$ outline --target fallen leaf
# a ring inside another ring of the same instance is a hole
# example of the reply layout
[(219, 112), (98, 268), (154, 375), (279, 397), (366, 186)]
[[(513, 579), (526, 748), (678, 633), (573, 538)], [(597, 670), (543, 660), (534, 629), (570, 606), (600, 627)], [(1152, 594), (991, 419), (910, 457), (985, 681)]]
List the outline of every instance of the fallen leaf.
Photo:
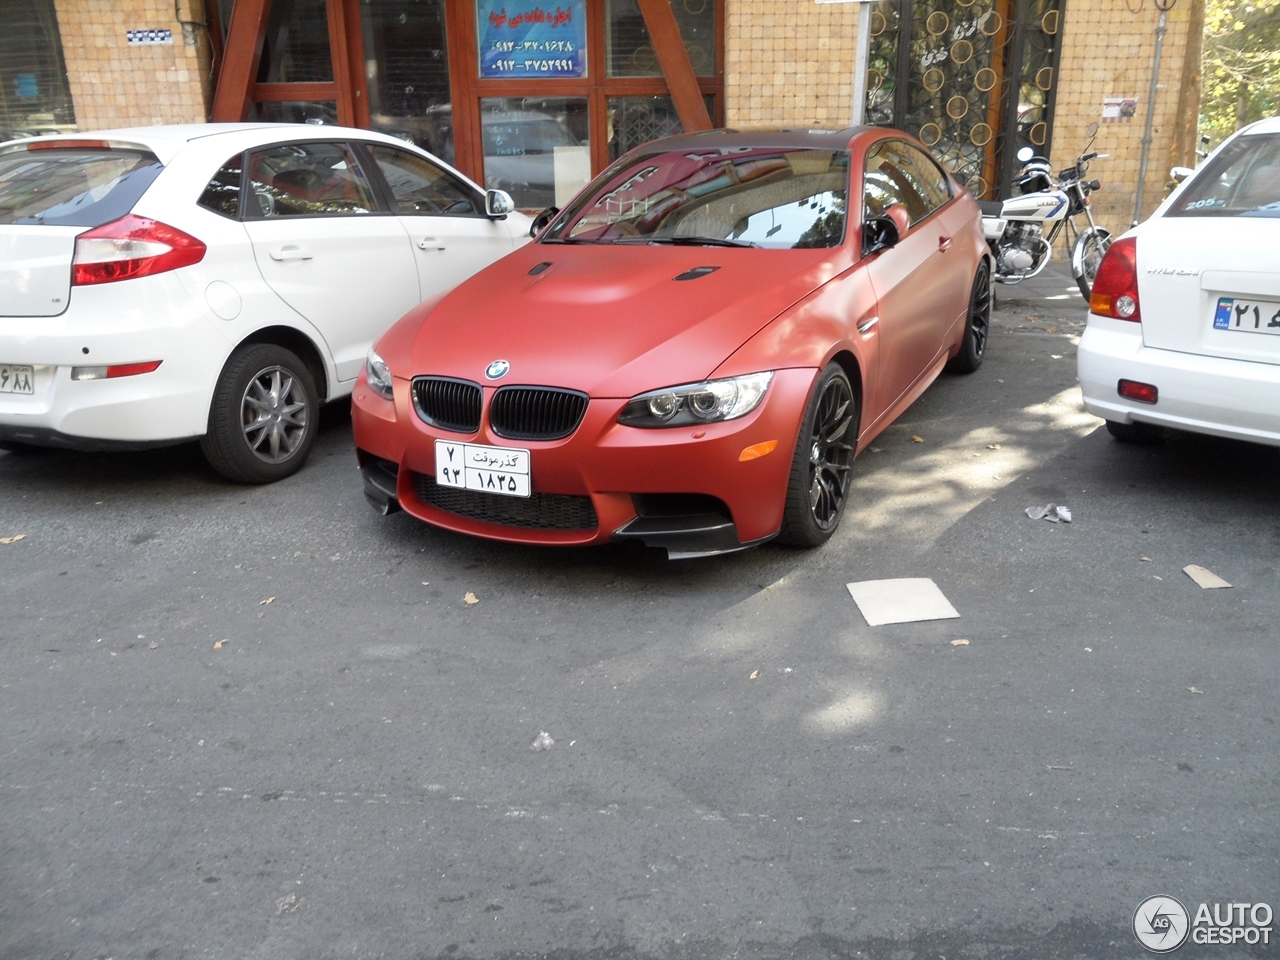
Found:
[(423, 586), (429, 585), (429, 582), (427, 581), (423, 581), (421, 582)]
[(1140, 558), (1140, 562), (1151, 562), (1151, 558), (1144, 556)]
[(1001, 449), (1001, 445), (997, 443), (995, 444), (988, 444), (987, 449), (993, 450), (997, 450)]
[(260, 601), (258, 605), (265, 605), (273, 603), (276, 598), (273, 596)]
[(969, 639), (959, 638), (961, 639), (956, 639), (950, 642), (952, 646), (958, 646), (969, 645), (970, 643)]
[(1025, 315), (1025, 319), (1030, 322), (1038, 322), (1037, 316), (1029, 315)]
[(1160, 581), (1162, 581), (1163, 578), (1159, 576), (1153, 576), (1153, 579)]
[(1058, 328), (1055, 326), (1050, 326), (1045, 328), (1045, 332), (1052, 334), (1056, 333)]
[(1185, 688), (1190, 692), (1194, 694), (1203, 694), (1203, 691), (1193, 686)]
[(23, 540), (26, 536), (26, 534), (18, 534), (10, 537), (0, 538), (0, 544), (9, 544)]
[(1085, 647), (1084, 650), (1091, 653), (1094, 651), (1091, 647)]
[(1003, 379), (999, 379), (999, 377), (996, 382), (999, 383), (1003, 384), (1005, 382)]
[(749, 679), (752, 680), (757, 679), (759, 675), (759, 670), (754, 670), (750, 675)]
[(479, 602), (479, 598), (472, 592), (468, 591), (463, 598), (466, 605), (473, 605)]
[(1073, 772), (1077, 769), (1073, 766), (1051, 765), (1046, 765), (1046, 769), (1052, 771), (1060, 771)]
[(226, 640), (219, 640), (213, 644), (214, 649), (221, 649), (224, 643), (230, 642)]
[(1052, 359), (1062, 359), (1064, 355), (1050, 355)]
[(915, 443), (923, 443), (924, 439), (917, 435), (912, 435), (910, 439)]

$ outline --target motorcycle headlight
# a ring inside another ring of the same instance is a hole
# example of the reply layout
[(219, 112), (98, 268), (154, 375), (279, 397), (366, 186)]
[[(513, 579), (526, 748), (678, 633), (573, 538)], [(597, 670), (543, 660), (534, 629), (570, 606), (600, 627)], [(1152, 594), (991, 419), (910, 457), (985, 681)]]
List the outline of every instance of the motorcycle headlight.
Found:
[(389, 400), (393, 399), (392, 375), (382, 358), (371, 348), (366, 357), (365, 370), (368, 383), (371, 389), (380, 396)]
[(773, 375), (772, 371), (661, 389), (636, 396), (627, 403), (618, 418), (618, 422), (637, 427), (668, 427), (731, 420), (745, 415), (757, 407), (765, 395)]

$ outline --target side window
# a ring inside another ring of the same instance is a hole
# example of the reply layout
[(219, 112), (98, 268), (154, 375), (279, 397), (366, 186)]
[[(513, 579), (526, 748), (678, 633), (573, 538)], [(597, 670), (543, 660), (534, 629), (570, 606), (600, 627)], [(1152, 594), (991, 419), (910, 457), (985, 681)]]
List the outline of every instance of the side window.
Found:
[(238, 154), (226, 162), (217, 172), (208, 184), (198, 200), (199, 205), (217, 214), (234, 219), (238, 217), (239, 203), (241, 190), (242, 154)]
[(269, 148), (250, 154), (249, 177), (250, 192), (245, 215), (251, 219), (299, 216), (321, 216), (367, 214), (375, 211), (376, 207), (370, 185), (361, 171), (349, 146), (343, 143), (315, 142), (298, 142)]
[(884, 215), (892, 205), (900, 205), (905, 209), (912, 224), (924, 218), (931, 211), (928, 202), (906, 169), (912, 161), (905, 151), (906, 145), (898, 141), (882, 141), (872, 146), (867, 155), (864, 182), (864, 221)]
[(475, 191), (452, 175), (423, 158), (409, 152), (382, 145), (369, 145), (370, 150), (392, 193), (394, 212), (403, 215), (432, 215), (475, 216), (483, 213), (483, 205)]
[(926, 200), (930, 213), (948, 203), (952, 197), (950, 185), (947, 177), (932, 158), (922, 152), (917, 148), (909, 144), (903, 146), (903, 151), (909, 159), (903, 170)]

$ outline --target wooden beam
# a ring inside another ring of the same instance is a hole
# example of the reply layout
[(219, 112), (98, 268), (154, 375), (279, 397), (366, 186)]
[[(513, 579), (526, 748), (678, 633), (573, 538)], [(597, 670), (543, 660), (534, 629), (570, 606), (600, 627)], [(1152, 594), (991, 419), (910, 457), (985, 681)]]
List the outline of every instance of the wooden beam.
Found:
[(245, 119), (249, 110), (251, 90), (256, 79), (271, 4), (271, 0), (236, 0), (233, 8), (224, 50), (225, 54), (219, 75), (210, 118), (214, 122), (237, 122)]
[(637, 0), (684, 132), (689, 133), (712, 129), (712, 123), (700, 90), (697, 78), (688, 56), (669, 0)]

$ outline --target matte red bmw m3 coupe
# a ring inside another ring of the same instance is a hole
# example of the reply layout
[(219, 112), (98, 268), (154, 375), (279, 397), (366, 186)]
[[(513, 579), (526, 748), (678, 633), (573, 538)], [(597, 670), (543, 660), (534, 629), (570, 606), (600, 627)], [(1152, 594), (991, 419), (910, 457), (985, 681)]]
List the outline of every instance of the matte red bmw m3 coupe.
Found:
[(630, 540), (665, 549), (672, 559), (728, 552), (771, 540), (816, 547), (834, 533), (846, 508), (855, 455), (919, 396), (944, 368), (971, 373), (983, 360), (991, 312), (990, 267), (977, 204), (912, 136), (891, 129), (859, 127), (837, 131), (718, 131), (654, 141), (618, 159), (540, 229), (536, 241), (490, 266), (446, 295), (413, 309), (374, 345), (352, 395), (354, 432), (367, 499), (384, 514), (400, 508), (428, 523), (473, 535), (523, 543), (568, 545)]

